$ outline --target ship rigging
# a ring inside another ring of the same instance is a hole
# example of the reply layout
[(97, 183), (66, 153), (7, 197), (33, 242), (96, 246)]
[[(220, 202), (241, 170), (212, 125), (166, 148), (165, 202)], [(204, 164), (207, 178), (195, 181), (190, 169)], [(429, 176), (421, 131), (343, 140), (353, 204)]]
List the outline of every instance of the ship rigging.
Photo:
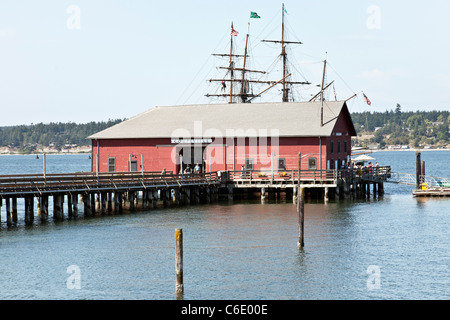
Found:
[[(292, 74), (289, 70), (289, 62), (286, 49), (289, 44), (302, 44), (302, 42), (286, 40), (285, 27), (285, 15), (286, 11), (283, 3), (281, 15), (281, 40), (262, 40), (262, 42), (280, 44), (281, 48), (281, 52), (280, 56), (282, 64), (282, 71), (281, 78), (277, 80), (272, 80), (250, 79), (249, 74), (266, 74), (266, 71), (249, 69), (248, 64), (248, 46), (250, 23), (248, 23), (248, 27), (245, 42), (244, 54), (240, 55), (234, 53), (234, 39), (239, 33), (234, 29), (233, 23), (231, 24), (230, 39), (230, 49), (229, 53), (213, 54), (215, 56), (224, 57), (228, 57), (228, 65), (219, 67), (219, 68), (227, 71), (223, 78), (215, 78), (208, 80), (211, 82), (216, 82), (220, 83), (220, 93), (206, 94), (205, 97), (219, 97), (226, 98), (229, 103), (241, 102), (244, 103), (250, 103), (254, 98), (259, 97), (270, 89), (281, 84), (282, 102), (294, 101), (294, 97), (292, 93), (292, 86), (297, 85), (308, 85), (312, 83), (305, 81), (294, 81), (290, 80)], [(269, 86), (256, 94), (254, 93), (251, 84), (264, 84)], [(242, 57), (242, 66), (238, 67), (235, 60)]]

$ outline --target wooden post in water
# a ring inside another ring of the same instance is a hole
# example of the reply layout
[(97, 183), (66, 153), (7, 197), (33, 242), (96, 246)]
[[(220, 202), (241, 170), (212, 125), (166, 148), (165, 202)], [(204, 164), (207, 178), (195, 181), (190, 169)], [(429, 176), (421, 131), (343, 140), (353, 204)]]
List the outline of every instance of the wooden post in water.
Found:
[(206, 195), (206, 201), (208, 204), (211, 203), (211, 189), (212, 188), (208, 187), (205, 189)]
[(129, 205), (129, 209), (130, 211), (134, 211), (135, 207), (135, 192), (133, 191), (129, 191), (128, 194)]
[(201, 191), (199, 187), (197, 187), (196, 190), (195, 194), (196, 196), (196, 204), (200, 204), (201, 202)]
[(304, 247), (304, 190), (305, 189), (300, 186), (300, 181), (301, 159), (301, 153), (299, 153), (298, 156), (298, 171), (297, 202), (298, 222), (298, 226), (299, 240), (297, 246), (300, 248)]
[(384, 187), (383, 182), (379, 182), (378, 185), (378, 195), (381, 196), (384, 194)]
[(100, 193), (100, 200), (101, 214), (104, 215), (106, 214), (107, 208), (106, 209), (107, 201), (107, 192), (104, 192), (104, 191)]
[(111, 191), (107, 192), (107, 212), (110, 213), (112, 212), (112, 208), (113, 198), (112, 200), (113, 195)]
[[(170, 189), (161, 189), (161, 195), (163, 202), (163, 206), (166, 207), (169, 205), (170, 195)], [(194, 199), (195, 201), (195, 196)]]
[(77, 193), (74, 193), (67, 196), (72, 198), (72, 207), (73, 217), (76, 218), (78, 217), (78, 199), (79, 197)]
[(43, 222), (47, 221), (48, 217), (48, 195), (42, 195), (40, 201), (40, 218), (41, 222)]
[(176, 293), (177, 299), (181, 299), (184, 292), (183, 277), (183, 234), (182, 229), (175, 229), (175, 254), (176, 276)]
[(421, 154), (418, 150), (416, 153), (416, 189), (420, 189), (421, 179)]
[(11, 216), (11, 199), (9, 198), (5, 198), (6, 208), (6, 216), (7, 226), (11, 226), (12, 225)]
[(17, 197), (13, 197), (12, 200), (12, 219), (14, 223), (16, 223), (18, 222), (17, 207)]
[(91, 216), (91, 206), (90, 195), (89, 193), (85, 193), (83, 194), (82, 194), (84, 209), (84, 217), (88, 217)]
[(300, 182), (301, 178), (300, 180), (301, 164), (301, 154), (299, 151), (298, 156), (298, 186), (300, 186)]
[(32, 201), (34, 200), (33, 196), (26, 196), (24, 200), (25, 208), (25, 224), (28, 225), (32, 223), (32, 215), (34, 202)]
[(424, 183), (425, 181), (425, 161), (422, 161), (421, 164), (421, 174), (422, 178), (421, 179), (421, 183)]
[(118, 198), (118, 212), (121, 213), (123, 212), (123, 192), (120, 192), (117, 194)]
[(95, 216), (96, 208), (96, 195), (95, 193), (91, 193), (89, 194), (90, 202), (90, 212), (91, 216)]
[(73, 197), (72, 199), (72, 194), (68, 193), (70, 194), (67, 194), (67, 202), (68, 214), (68, 218), (71, 219), (72, 219), (73, 213), (73, 207), (72, 203)]
[(297, 202), (298, 222), (298, 228), (299, 238), (297, 246), (300, 248), (304, 247), (304, 197), (305, 193), (303, 188), (299, 186), (298, 189), (298, 198)]
[(152, 209), (155, 207), (156, 197), (154, 195), (154, 191), (150, 190), (149, 192), (148, 190), (148, 196), (149, 208)]
[(53, 195), (53, 216), (54, 220), (60, 220), (62, 219), (61, 200), (61, 195), (59, 194), (55, 194), (57, 195)]

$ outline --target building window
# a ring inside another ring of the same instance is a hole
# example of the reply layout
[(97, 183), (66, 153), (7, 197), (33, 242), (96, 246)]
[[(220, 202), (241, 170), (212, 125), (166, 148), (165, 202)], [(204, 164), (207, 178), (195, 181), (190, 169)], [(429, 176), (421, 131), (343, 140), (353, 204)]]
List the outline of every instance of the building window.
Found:
[(341, 141), (337, 141), (337, 153), (340, 153), (341, 151)]
[(334, 142), (332, 141), (330, 141), (330, 153), (333, 154), (334, 152)]
[(114, 157), (109, 157), (108, 160), (108, 172), (115, 172), (116, 170), (116, 158)]
[(344, 153), (347, 153), (347, 141), (344, 141)]
[(334, 159), (331, 158), (330, 161), (329, 169), (335, 169), (335, 166)]
[(308, 169), (311, 170), (316, 170), (317, 168), (317, 158), (313, 157), (314, 158), (308, 158)]
[(252, 158), (246, 158), (245, 162), (245, 166), (247, 170), (252, 170), (254, 169), (254, 165), (253, 160)]
[(130, 161), (129, 167), (129, 171), (132, 172), (138, 171), (137, 170), (137, 161), (135, 160), (131, 160), (133, 161)]
[(285, 158), (279, 158), (278, 161), (278, 170), (284, 171), (285, 170), (286, 170), (285, 162)]

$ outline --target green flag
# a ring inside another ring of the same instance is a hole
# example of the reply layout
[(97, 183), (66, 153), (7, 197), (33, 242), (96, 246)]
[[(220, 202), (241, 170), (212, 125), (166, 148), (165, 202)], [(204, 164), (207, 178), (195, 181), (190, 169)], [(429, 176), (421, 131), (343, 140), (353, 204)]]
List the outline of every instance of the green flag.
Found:
[(251, 12), (250, 18), (260, 18), (260, 16), (255, 12)]

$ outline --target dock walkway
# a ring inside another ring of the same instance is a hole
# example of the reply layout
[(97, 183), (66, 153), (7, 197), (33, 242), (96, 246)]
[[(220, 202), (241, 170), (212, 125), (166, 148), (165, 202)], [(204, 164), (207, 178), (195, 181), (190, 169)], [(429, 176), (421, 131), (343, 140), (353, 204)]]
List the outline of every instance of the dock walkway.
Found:
[[(220, 197), (231, 199), (243, 194), (255, 191), (259, 192), (261, 199), (265, 199), (266, 193), (270, 193), (284, 191), (295, 199), (298, 187), (322, 191), (326, 201), (331, 193), (338, 196), (354, 192), (370, 195), (370, 184), (374, 189), (374, 194), (382, 192), (382, 184), (390, 175), (390, 167), (381, 167), (365, 172), (354, 170), (298, 170), (270, 172), (254, 171), (224, 171), (185, 175), (168, 173), (164, 175), (157, 172), (125, 172), (103, 173), (87, 172), (52, 174), (0, 175), (0, 213), (2, 206), (6, 206), (6, 222), (8, 226), (18, 222), (17, 209), (18, 199), (24, 203), (24, 219), (26, 224), (33, 224), (35, 208), (41, 221), (47, 221), (49, 214), (49, 208), (53, 210), (53, 219), (58, 220), (64, 219), (64, 211), (67, 210), (68, 218), (78, 217), (78, 204), (82, 203), (84, 216), (93, 216), (97, 214), (120, 213), (125, 209), (133, 211), (138, 208), (147, 209), (154, 208), (159, 200), (166, 206), (172, 201), (177, 204), (208, 203)], [(49, 204), (50, 196), (53, 201)]]
[(25, 210), (24, 218), (27, 225), (34, 221), (35, 198), (37, 201), (36, 208), (41, 221), (47, 221), (49, 213), (49, 197), (53, 197), (53, 219), (58, 220), (64, 219), (64, 199), (68, 199), (66, 206), (69, 219), (78, 216), (78, 205), (80, 197), (84, 208), (83, 212), (85, 216), (115, 212), (122, 212), (126, 204), (127, 209), (133, 211), (139, 206), (144, 209), (152, 209), (160, 199), (166, 205), (171, 199), (177, 203), (198, 203), (203, 199), (208, 203), (216, 194), (215, 190), (223, 182), (216, 172), (186, 175), (164, 174), (153, 172), (126, 172), (104, 173), (81, 172), (77, 173), (51, 174), (0, 175), (0, 210), (4, 203), (6, 207), (6, 221), (8, 226), (18, 222), (17, 209), (17, 199), (23, 199)]
[(380, 167), (362, 170), (356, 169), (307, 170), (267, 171), (259, 170), (233, 171), (228, 172), (229, 189), (234, 189), (238, 193), (240, 189), (260, 189), (261, 199), (265, 199), (265, 194), (273, 191), (277, 192), (281, 189), (286, 190), (296, 197), (296, 187), (307, 188), (311, 191), (315, 191), (321, 193), (326, 201), (330, 196), (340, 197), (349, 194), (355, 194), (365, 196), (370, 194), (370, 187), (372, 186), (374, 194), (382, 194), (384, 189), (383, 184), (391, 175), (391, 168), (388, 166)]

